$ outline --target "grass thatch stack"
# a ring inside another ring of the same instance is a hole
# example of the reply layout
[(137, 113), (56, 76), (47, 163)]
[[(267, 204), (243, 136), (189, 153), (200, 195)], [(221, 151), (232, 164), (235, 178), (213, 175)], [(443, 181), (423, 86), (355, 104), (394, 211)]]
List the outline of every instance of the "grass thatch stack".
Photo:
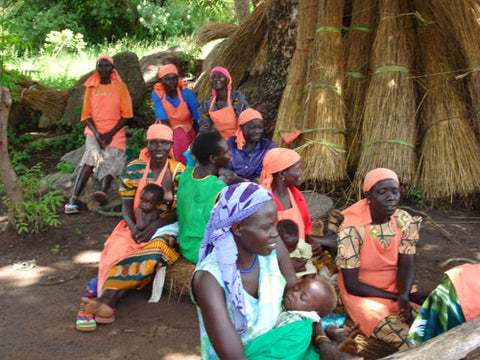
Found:
[(364, 105), (364, 98), (368, 83), (369, 71), (369, 61), (377, 15), (378, 0), (352, 0), (352, 10), (350, 26), (344, 37), (346, 69), (345, 94), (346, 122), (348, 150), (347, 155), (347, 166), (352, 172), (355, 171), (360, 156), (361, 136), (361, 128)]
[(417, 127), (415, 119), (416, 107), (416, 95), (413, 81), (410, 74), (412, 67), (412, 50), (415, 46), (413, 35), (412, 20), (405, 0), (379, 0), (379, 9), (380, 17), (372, 52), (371, 67), (371, 78), (366, 95), (362, 131), (362, 150), (354, 182), (354, 190), (360, 189), (364, 176), (368, 171), (378, 167), (386, 167), (396, 171), (403, 185), (410, 186), (413, 180), (416, 168), (416, 159), (415, 148)]
[(307, 96), (302, 128), (303, 134), (303, 144), (297, 150), (302, 155), (303, 171), (304, 180), (308, 183), (317, 185), (322, 192), (332, 190), (347, 178), (346, 169), (344, 106), (342, 96), (344, 73), (344, 56), (341, 32), (344, 6), (344, 0), (320, 0), (318, 4), (317, 27), (315, 39), (310, 52), (309, 61), (309, 72), (307, 76)]
[(315, 36), (315, 24), (317, 20), (317, 0), (299, 0), (298, 6), (299, 10), (295, 53), (294, 54), (289, 69), (287, 83), (282, 95), (282, 99), (278, 110), (274, 134), (272, 140), (279, 145), (282, 143), (281, 132), (290, 132), (296, 127), (300, 127), (299, 123), (302, 117), (304, 108), (305, 88), (306, 78), (310, 48)]
[(215, 40), (224, 38), (228, 38), (234, 35), (237, 30), (238, 30), (239, 26), (235, 24), (231, 24), (222, 22), (209, 22), (201, 28), (196, 37), (196, 41), (198, 45), (203, 45)]
[(431, 0), (430, 4), (436, 20), (444, 33), (446, 38), (453, 36), (460, 45), (464, 57), (471, 72), (469, 78), (469, 88), (472, 104), (472, 116), (475, 129), (480, 136), (480, 42), (480, 3), (476, 0), (461, 0), (457, 1), (449, 0)]
[[(233, 87), (237, 87), (250, 67), (256, 56), (267, 31), (267, 11), (270, 1), (260, 3), (255, 10), (239, 27), (235, 34), (229, 38), (223, 49), (212, 62), (213, 66), (223, 66), (231, 73)], [(211, 89), (211, 85), (207, 76), (203, 76), (199, 81), (195, 89), (199, 100), (202, 101), (210, 95)]]
[(21, 102), (26, 105), (35, 110), (41, 111), (48, 119), (54, 122), (59, 121), (62, 117), (67, 105), (70, 89), (68, 89), (57, 91), (50, 89), (40, 90), (36, 90), (19, 86), (19, 91)]
[(480, 147), (469, 121), (468, 109), (459, 85), (459, 81), (454, 79), (452, 73), (458, 66), (453, 66), (449, 56), (450, 52), (438, 28), (432, 21), (433, 17), (423, 0), (416, 0), (416, 9), (427, 24), (420, 24), (417, 31), (423, 74), (427, 75), (422, 81), (425, 92), (420, 114), (425, 131), (419, 166), (420, 170), (417, 185), (426, 200), (432, 203), (439, 200), (447, 200), (451, 203), (458, 197), (465, 198), (480, 190)]

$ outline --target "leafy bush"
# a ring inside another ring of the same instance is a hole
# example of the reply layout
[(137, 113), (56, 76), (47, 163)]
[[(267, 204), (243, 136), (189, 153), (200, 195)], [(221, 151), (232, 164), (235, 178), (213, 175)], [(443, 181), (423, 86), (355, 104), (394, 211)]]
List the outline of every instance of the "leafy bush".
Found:
[(40, 193), (39, 189), (41, 179), (44, 175), (41, 169), (41, 164), (38, 164), (29, 169), (23, 166), (23, 174), (20, 178), (20, 185), (23, 191), (25, 201), (20, 203), (16, 203), (14, 208), (15, 216), (15, 223), (18, 234), (25, 233), (38, 233), (45, 230), (50, 226), (56, 226), (60, 225), (57, 212), (57, 207), (61, 205), (64, 200), (63, 196), (59, 194), (58, 190), (51, 191), (45, 194)]
[(144, 135), (145, 137), (145, 129), (141, 128), (130, 128), (126, 127), (126, 132), (128, 137), (127, 144), (127, 160), (130, 161), (134, 159), (138, 158), (140, 152), (145, 146)]
[(70, 29), (65, 29), (60, 32), (58, 31), (50, 31), (47, 35), (42, 50), (54, 58), (63, 51), (74, 53), (82, 52), (86, 46), (83, 36), (83, 34), (79, 33), (74, 34)]

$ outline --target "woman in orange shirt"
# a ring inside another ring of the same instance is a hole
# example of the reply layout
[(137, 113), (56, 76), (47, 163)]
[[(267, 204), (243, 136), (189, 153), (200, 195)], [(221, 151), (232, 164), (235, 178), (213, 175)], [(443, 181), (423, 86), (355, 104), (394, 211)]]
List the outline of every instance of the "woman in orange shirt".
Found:
[(78, 213), (77, 199), (93, 172), (93, 176), (102, 182), (101, 191), (95, 191), (94, 196), (101, 206), (108, 202), (107, 192), (112, 180), (120, 174), (125, 165), (126, 136), (124, 127), (128, 119), (133, 118), (132, 102), (127, 88), (114, 68), (113, 58), (104, 55), (98, 57), (96, 61), (96, 71), (84, 84), (87, 88), (85, 94), (81, 118), (82, 122), (86, 123), (85, 132), (86, 137), (84, 154), (76, 170), (77, 175), (71, 197), (65, 207), (65, 214)]

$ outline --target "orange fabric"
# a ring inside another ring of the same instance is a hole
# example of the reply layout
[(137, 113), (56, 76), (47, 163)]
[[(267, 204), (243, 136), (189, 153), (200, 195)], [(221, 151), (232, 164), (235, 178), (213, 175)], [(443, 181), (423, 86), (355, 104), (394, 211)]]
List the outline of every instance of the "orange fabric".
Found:
[(160, 79), (164, 76), (168, 74), (174, 74), (178, 76), (179, 74), (179, 72), (176, 66), (175, 65), (170, 63), (171, 64), (167, 64), (160, 67), (158, 74), (158, 78)]
[[(370, 229), (370, 225), (365, 226), (364, 240), (360, 252), (359, 281), (376, 287), (383, 290), (398, 293), (397, 280), (398, 249), (403, 234), (398, 229), (395, 219), (391, 216), (391, 220), (396, 234), (387, 248), (383, 249), (375, 239), (369, 235)], [(341, 271), (338, 278), (338, 284), (342, 300), (349, 316), (353, 319), (354, 322), (359, 322), (362, 331), (368, 338), (372, 334), (374, 329), (381, 320), (391, 315), (400, 315), (400, 310), (397, 301), (373, 297), (371, 298), (352, 295), (348, 293), (345, 287)]]
[(301, 131), (295, 128), (292, 132), (283, 132), (281, 136), (282, 136), (283, 141), (287, 144), (289, 144), (299, 137), (301, 135)]
[(259, 184), (270, 192), (272, 192), (271, 186), (273, 179), (273, 174), (286, 169), (301, 160), (300, 155), (293, 150), (284, 148), (275, 148), (268, 151), (265, 156), (263, 160), (263, 168), (260, 177)]
[[(88, 88), (89, 87), (98, 87), (100, 84), (100, 76), (99, 74), (96, 70), (94, 74), (93, 74), (85, 81), (84, 86)], [(115, 69), (112, 69), (111, 74), (110, 72), (110, 77), (113, 83), (113, 80), (122, 81), (121, 78), (118, 73)]]
[(108, 60), (113, 66), (114, 64), (114, 59), (111, 57), (107, 55), (99, 55), (96, 60), (96, 64), (99, 60), (104, 59)]
[(160, 97), (162, 104), (167, 114), (170, 125), (173, 130), (180, 127), (187, 133), (193, 128), (193, 123), (192, 116), (188, 107), (181, 94), (180, 88), (177, 88), (177, 93), (180, 101), (179, 105), (175, 108), (169, 101), (167, 101), (165, 96)]
[[(85, 122), (87, 118), (91, 118), (96, 129), (102, 134), (109, 132), (116, 126), (121, 118), (133, 118), (133, 112), (131, 99), (125, 84), (117, 80), (112, 80), (111, 84), (100, 84), (96, 87), (92, 86), (87, 87), (85, 94), (81, 117), (81, 121)], [(109, 146), (116, 147), (126, 151), (126, 141), (125, 128), (121, 128), (114, 136)], [(86, 125), (84, 133), (86, 135), (95, 136), (90, 128)]]
[(226, 139), (227, 139), (236, 134), (238, 127), (237, 121), (237, 117), (233, 107), (231, 103), (231, 91), (229, 88), (227, 98), (228, 105), (220, 110), (212, 111), (213, 106), (217, 98), (214, 96), (211, 102), (209, 110), (209, 115), (217, 131)]
[[(150, 170), (150, 159), (147, 163), (143, 173), (143, 175), (138, 184), (137, 191), (136, 189), (134, 200), (133, 209), (135, 210), (138, 208), (142, 191), (146, 184), (147, 184), (147, 180), (148, 174)], [(159, 186), (162, 187), (162, 182), (169, 164), (168, 158), (164, 166), (154, 183)]]
[(173, 141), (173, 132), (171, 128), (165, 125), (161, 124), (154, 124), (149, 127), (147, 131), (146, 138), (147, 140), (158, 139), (164, 140)]
[(284, 210), (278, 210), (277, 215), (278, 213), (277, 221), (279, 221), (287, 219), (292, 221), (296, 223), (298, 227), (299, 235), (299, 239), (305, 240), (305, 226), (302, 215), (301, 211), (299, 209), (290, 189), (288, 189), (288, 192), (291, 204), (291, 208)]
[[(160, 82), (158, 82), (154, 84), (154, 90), (159, 97), (161, 99), (165, 98), (166, 92), (162, 83)], [(180, 90), (183, 89), (187, 88), (187, 84), (182, 80), (184, 79), (179, 78), (178, 81), (178, 87)]]
[(445, 273), (450, 279), (455, 289), (465, 320), (468, 321), (480, 316), (480, 264), (465, 264), (449, 270)]
[(342, 211), (344, 218), (343, 224), (345, 227), (354, 226), (365, 226), (372, 222), (371, 217), (370, 207), (366, 199), (362, 199), (346, 209)]
[(377, 168), (370, 171), (365, 176), (362, 189), (364, 193), (368, 191), (377, 183), (383, 180), (392, 179), (396, 181), (399, 185), (399, 180), (397, 174), (393, 171), (389, 169), (385, 168)]
[(239, 127), (253, 120), (258, 119), (263, 121), (263, 118), (260, 112), (252, 108), (248, 108), (245, 110), (239, 115), (238, 120), (238, 128), (236, 132), (236, 139), (237, 149), (242, 150), (244, 145), (246, 144), (245, 138), (243, 132), (243, 130)]

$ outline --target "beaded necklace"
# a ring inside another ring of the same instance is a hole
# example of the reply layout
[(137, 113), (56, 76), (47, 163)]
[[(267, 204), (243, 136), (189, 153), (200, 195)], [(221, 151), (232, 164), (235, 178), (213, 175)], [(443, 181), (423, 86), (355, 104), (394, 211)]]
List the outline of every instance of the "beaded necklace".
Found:
[(241, 274), (249, 273), (250, 272), (254, 269), (258, 261), (258, 255), (255, 255), (254, 261), (252, 265), (249, 269), (245, 270), (239, 270)]

